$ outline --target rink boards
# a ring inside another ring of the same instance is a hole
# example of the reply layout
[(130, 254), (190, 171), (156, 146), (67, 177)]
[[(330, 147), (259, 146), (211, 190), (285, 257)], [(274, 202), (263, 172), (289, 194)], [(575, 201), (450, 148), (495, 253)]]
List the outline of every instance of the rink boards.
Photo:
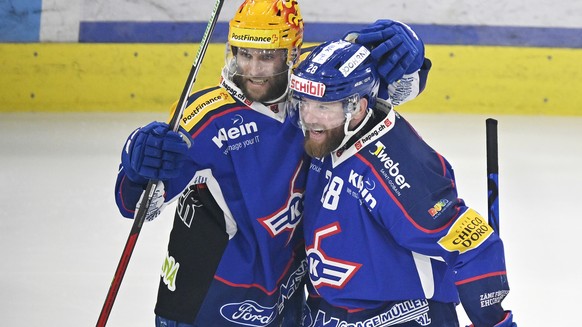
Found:
[[(39, 111), (165, 111), (179, 97), (199, 44), (189, 43), (171, 44), (45, 43), (0, 44), (0, 77), (1, 93), (0, 112), (28, 110)], [(426, 55), (433, 63), (426, 90), (419, 99), (399, 109), (411, 112), (444, 112), (453, 113), (581, 115), (582, 91), (582, 66), (578, 63), (582, 55), (582, 49), (491, 46), (426, 45)], [(224, 61), (224, 44), (214, 43), (209, 46), (196, 82), (194, 89), (217, 84)]]

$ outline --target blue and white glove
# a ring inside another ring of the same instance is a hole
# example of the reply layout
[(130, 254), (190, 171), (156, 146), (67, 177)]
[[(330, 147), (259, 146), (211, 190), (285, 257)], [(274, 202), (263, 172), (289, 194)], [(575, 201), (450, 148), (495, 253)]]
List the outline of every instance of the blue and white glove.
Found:
[(168, 124), (160, 122), (153, 122), (134, 131), (127, 140), (122, 152), (121, 161), (127, 177), (133, 182), (139, 184), (147, 184), (148, 180), (159, 180), (163, 181), (175, 178), (179, 176), (181, 169), (187, 159), (187, 154), (190, 144), (189, 139), (182, 128), (180, 132), (175, 132), (171, 130)]
[(371, 54), (377, 65), (378, 71), (381, 77), (387, 84), (391, 84), (401, 78), (406, 74), (411, 74), (420, 69), (424, 61), (424, 44), (412, 29), (406, 24), (400, 22), (384, 19), (386, 20), (379, 20), (365, 28), (359, 31), (351, 32), (346, 35), (345, 39), (350, 40), (357, 36), (354, 42), (365, 46), (371, 50)]

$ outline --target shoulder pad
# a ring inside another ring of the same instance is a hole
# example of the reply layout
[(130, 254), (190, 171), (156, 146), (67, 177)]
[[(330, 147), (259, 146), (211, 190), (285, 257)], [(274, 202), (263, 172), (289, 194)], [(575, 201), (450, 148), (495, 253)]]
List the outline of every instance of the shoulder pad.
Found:
[(226, 105), (234, 104), (236, 102), (226, 90), (220, 87), (214, 87), (191, 95), (188, 100), (188, 105), (184, 111), (180, 123), (181, 127), (189, 131), (195, 126), (208, 117), (210, 113), (222, 108)]

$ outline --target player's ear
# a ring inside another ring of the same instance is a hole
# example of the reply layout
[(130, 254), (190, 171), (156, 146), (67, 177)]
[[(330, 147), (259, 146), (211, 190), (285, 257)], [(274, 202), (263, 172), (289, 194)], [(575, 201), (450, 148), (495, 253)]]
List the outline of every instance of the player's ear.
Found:
[(367, 112), (368, 103), (368, 99), (364, 97), (362, 97), (359, 102), (359, 107), (354, 115), (354, 118), (358, 121), (364, 118)]
[(351, 130), (353, 129), (360, 124), (360, 123), (364, 118), (367, 112), (368, 102), (369, 101), (365, 98), (361, 98), (359, 101), (359, 105), (352, 115), (352, 118), (349, 124), (349, 129)]

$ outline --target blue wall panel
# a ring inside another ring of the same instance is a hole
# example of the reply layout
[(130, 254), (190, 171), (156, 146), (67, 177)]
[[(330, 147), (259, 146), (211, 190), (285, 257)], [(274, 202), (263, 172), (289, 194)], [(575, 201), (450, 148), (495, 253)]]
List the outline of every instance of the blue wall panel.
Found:
[(42, 0), (2, 0), (0, 3), (0, 42), (38, 42), (40, 33), (40, 19), (42, 8)]

